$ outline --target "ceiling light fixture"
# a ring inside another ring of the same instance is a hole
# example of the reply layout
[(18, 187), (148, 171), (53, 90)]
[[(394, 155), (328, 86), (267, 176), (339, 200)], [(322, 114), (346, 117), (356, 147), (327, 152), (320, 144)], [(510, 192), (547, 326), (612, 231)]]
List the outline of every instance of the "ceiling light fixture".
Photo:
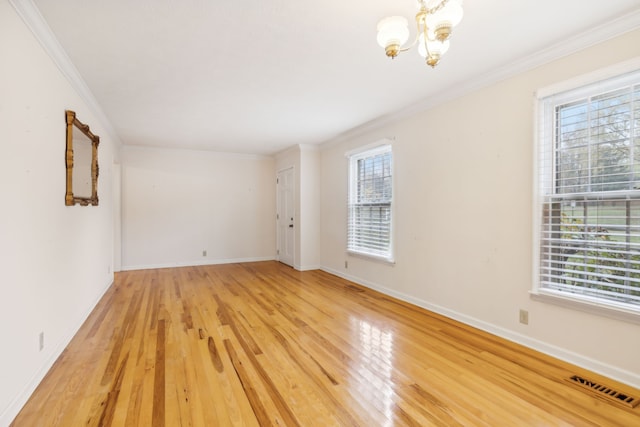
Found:
[(377, 26), (378, 33), (377, 38), (378, 44), (385, 49), (386, 55), (393, 59), (401, 52), (407, 51), (417, 44), (419, 54), (424, 57), (427, 64), (433, 68), (437, 65), (441, 57), (449, 48), (449, 41), (453, 28), (461, 21), (463, 14), (462, 4), (463, 0), (418, 0), (419, 11), (416, 15), (417, 33), (415, 39), (412, 44), (406, 47), (402, 47), (407, 41), (410, 35), (407, 19), (401, 16), (393, 16), (382, 19)]

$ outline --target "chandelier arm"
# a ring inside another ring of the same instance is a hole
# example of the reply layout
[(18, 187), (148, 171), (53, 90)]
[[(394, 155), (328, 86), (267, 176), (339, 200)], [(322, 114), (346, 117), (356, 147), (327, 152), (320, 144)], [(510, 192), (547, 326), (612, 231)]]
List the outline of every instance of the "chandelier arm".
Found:
[(406, 46), (406, 47), (400, 48), (399, 47), (398, 52), (404, 52), (409, 50), (415, 46), (419, 39), (420, 33), (419, 31), (415, 38), (411, 44)]
[(427, 58), (431, 56), (428, 45), (428, 28), (425, 22), (425, 24), (422, 30), (423, 35), (424, 45), (427, 57)]

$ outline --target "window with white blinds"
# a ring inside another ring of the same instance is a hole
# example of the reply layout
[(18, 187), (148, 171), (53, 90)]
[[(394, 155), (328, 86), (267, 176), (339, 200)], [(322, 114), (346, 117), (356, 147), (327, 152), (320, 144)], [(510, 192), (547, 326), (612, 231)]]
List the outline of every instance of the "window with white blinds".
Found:
[(591, 303), (640, 312), (640, 70), (539, 99), (540, 124), (539, 135), (538, 187), (540, 191), (539, 280), (538, 289)]
[(348, 251), (357, 254), (371, 256), (389, 261), (393, 260), (392, 249), (392, 153), (390, 145), (385, 145), (350, 155), (349, 160), (350, 167), (349, 171), (348, 232)]

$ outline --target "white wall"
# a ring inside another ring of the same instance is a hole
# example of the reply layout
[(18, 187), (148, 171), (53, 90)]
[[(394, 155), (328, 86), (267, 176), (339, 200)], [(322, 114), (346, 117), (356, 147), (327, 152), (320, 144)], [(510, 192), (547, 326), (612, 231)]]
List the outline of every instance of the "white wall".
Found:
[[(2, 271), (0, 295), (0, 427), (9, 424), (112, 281), (113, 235), (112, 164), (114, 145), (106, 131), (55, 65), (7, 1), (0, 1), (0, 142), (2, 149), (0, 160), (0, 181), (2, 200), (0, 211), (0, 256)], [(65, 142), (66, 136), (65, 109), (70, 109), (100, 137), (99, 155), (100, 175), (98, 185), (99, 207), (65, 206)], [(39, 332), (45, 333), (45, 347), (39, 352)]]
[[(323, 268), (522, 343), (640, 387), (640, 325), (616, 320), (531, 300), (528, 293), (532, 284), (532, 184), (533, 94), (537, 89), (640, 54), (640, 30), (626, 35), (509, 79), (430, 110), (350, 139), (325, 146), (322, 153), (321, 186), (321, 255)], [(346, 257), (347, 151), (386, 137), (394, 138), (396, 266)], [(529, 326), (517, 323), (519, 308), (529, 310)], [(345, 258), (349, 260), (348, 270), (344, 266)]]
[[(274, 159), (265, 157), (198, 151), (132, 147), (126, 147), (122, 152), (122, 269), (133, 269), (275, 259), (275, 190)], [(201, 255), (204, 249), (208, 255)]]

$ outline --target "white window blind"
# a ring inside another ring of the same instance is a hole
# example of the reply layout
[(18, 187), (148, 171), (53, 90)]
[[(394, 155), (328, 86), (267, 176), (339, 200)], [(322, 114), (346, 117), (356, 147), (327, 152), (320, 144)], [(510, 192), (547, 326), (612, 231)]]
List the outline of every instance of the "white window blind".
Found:
[(384, 145), (349, 156), (350, 169), (349, 178), (349, 185), (348, 251), (355, 253), (376, 257), (391, 261), (392, 257), (391, 233), (392, 229), (392, 153), (390, 145)]
[(540, 99), (539, 186), (541, 193), (539, 251), (539, 288), (591, 302), (640, 311), (640, 70), (600, 82)]

